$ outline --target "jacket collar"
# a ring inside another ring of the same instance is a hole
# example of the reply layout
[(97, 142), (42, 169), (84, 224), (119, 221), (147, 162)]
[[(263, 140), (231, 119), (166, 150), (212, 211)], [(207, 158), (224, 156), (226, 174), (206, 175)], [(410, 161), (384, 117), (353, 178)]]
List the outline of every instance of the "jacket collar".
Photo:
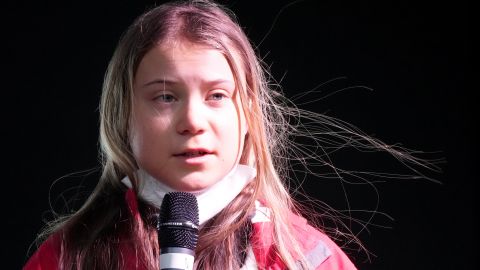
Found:
[[(279, 256), (273, 240), (273, 227), (270, 218), (270, 210), (257, 200), (256, 202), (256, 209), (251, 219), (252, 225), (252, 233), (250, 243), (254, 254), (258, 269), (263, 269), (276, 270), (285, 269), (285, 266)], [(312, 235), (320, 233), (308, 225), (305, 219), (291, 213), (290, 220), (296, 229), (295, 233), (302, 237), (313, 237), (308, 241), (300, 240), (308, 243), (303, 243), (302, 249), (306, 250), (306, 257), (315, 267), (319, 265), (331, 255), (330, 250), (327, 245)], [(138, 208), (137, 196), (131, 187), (126, 192), (125, 197), (127, 205), (131, 215), (136, 219), (140, 218), (140, 214)]]

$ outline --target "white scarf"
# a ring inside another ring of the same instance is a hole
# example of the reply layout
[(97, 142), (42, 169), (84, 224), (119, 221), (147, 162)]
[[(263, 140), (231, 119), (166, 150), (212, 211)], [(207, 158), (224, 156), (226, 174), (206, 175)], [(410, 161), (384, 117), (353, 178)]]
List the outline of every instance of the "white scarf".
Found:
[[(222, 179), (213, 185), (203, 190), (197, 192), (193, 192), (197, 199), (199, 210), (199, 225), (201, 225), (217, 214), (229, 204), (244, 188), (256, 175), (256, 170), (252, 167), (245, 165), (238, 164)], [(137, 170), (137, 176), (140, 182), (139, 185), (138, 196), (152, 205), (160, 209), (163, 199), (166, 193), (176, 191), (160, 181), (154, 178), (143, 170)], [(132, 188), (132, 182), (127, 176), (121, 180), (127, 187)]]

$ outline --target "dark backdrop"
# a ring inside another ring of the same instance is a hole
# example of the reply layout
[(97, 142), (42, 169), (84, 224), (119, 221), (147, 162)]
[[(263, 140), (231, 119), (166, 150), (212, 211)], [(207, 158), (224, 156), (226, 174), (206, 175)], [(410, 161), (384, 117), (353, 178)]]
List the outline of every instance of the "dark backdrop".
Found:
[[(427, 173), (443, 183), (437, 184), (425, 180), (389, 181), (377, 184), (380, 200), (379, 210), (393, 217), (393, 222), (381, 217), (375, 222), (392, 228), (370, 227), (370, 233), (361, 233), (359, 237), (374, 255), (370, 263), (360, 254), (356, 260), (360, 269), (474, 269), (476, 264), (474, 242), (476, 236), (473, 164), (477, 161), (473, 154), (478, 145), (474, 141), (473, 88), (470, 84), (471, 27), (469, 23), (469, 8), (464, 1), (446, 4), (422, 4), (417, 1), (351, 1), (322, 1), (307, 0), (299, 1), (232, 1), (221, 1), (234, 10), (252, 41), (260, 45), (258, 51), (272, 67), (272, 73), (281, 84), (288, 97), (323, 84), (315, 95), (305, 98), (326, 97), (306, 108), (340, 118), (389, 143), (398, 143), (414, 149), (439, 152), (433, 157), (444, 157), (443, 173)], [(49, 197), (55, 209), (62, 210), (63, 198), (71, 200), (75, 208), (94, 185), (98, 174), (97, 144), (98, 130), (98, 104), (104, 72), (120, 35), (133, 19), (155, 2), (118, 0), (89, 3), (82, 1), (22, 1), (4, 5), (2, 43), (8, 47), (4, 50), (2, 99), (4, 148), (4, 175), (2, 201), (6, 240), (2, 247), (5, 269), (19, 269), (26, 259), (29, 246), (42, 226), (50, 217)], [(344, 196), (337, 197), (338, 185), (311, 178), (306, 187), (308, 192), (340, 209), (345, 207)], [(377, 197), (372, 191), (350, 186), (347, 191), (355, 210)], [(355, 166), (362, 159), (339, 157), (340, 165)], [(382, 166), (382, 160), (372, 160)], [(351, 89), (334, 93), (346, 87)]]

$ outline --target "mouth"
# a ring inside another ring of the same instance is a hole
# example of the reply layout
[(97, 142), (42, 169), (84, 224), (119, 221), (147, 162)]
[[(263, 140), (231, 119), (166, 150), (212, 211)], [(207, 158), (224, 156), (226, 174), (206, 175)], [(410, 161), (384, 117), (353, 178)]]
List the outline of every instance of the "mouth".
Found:
[(190, 150), (187, 150), (180, 153), (174, 154), (174, 156), (179, 157), (188, 157), (186, 158), (195, 157), (200, 157), (211, 154), (213, 153), (209, 151), (202, 149), (194, 149)]

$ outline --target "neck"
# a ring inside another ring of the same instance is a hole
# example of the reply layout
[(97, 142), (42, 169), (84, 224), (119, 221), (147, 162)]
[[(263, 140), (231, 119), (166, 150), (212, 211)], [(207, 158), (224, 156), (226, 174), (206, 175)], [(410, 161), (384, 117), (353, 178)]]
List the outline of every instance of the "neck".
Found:
[[(256, 170), (249, 166), (238, 164), (223, 178), (213, 185), (203, 190), (196, 192), (191, 192), (196, 196), (199, 208), (199, 223), (201, 225), (217, 214), (227, 206), (244, 188), (256, 175)], [(138, 180), (138, 196), (153, 206), (160, 208), (164, 197), (166, 193), (176, 191), (153, 177), (143, 170), (138, 170), (136, 173)], [(131, 188), (132, 184), (131, 180), (127, 177), (121, 180), (125, 185)]]

